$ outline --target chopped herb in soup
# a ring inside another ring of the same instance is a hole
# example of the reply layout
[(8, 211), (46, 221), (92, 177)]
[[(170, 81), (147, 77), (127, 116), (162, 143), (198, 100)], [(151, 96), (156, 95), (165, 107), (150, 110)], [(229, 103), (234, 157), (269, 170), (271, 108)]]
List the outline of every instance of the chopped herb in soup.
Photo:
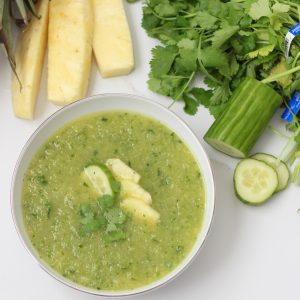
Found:
[[(25, 175), (23, 191), (23, 213), (25, 226), (32, 243), (42, 259), (57, 272), (69, 279), (84, 286), (100, 290), (125, 290), (140, 287), (158, 280), (171, 271), (188, 255), (196, 240), (201, 227), (205, 206), (205, 194), (203, 180), (196, 161), (189, 149), (173, 132), (157, 121), (139, 114), (116, 111), (91, 115), (69, 123), (51, 137), (41, 148), (32, 161)], [(133, 170), (121, 177), (117, 170), (121, 169)]]

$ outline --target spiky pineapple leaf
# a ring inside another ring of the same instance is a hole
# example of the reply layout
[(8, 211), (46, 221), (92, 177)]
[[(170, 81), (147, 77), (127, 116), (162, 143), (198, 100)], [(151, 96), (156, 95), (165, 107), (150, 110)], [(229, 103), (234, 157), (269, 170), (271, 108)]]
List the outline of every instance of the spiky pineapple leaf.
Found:
[[(0, 32), (2, 31), (3, 27), (2, 23), (3, 23), (2, 19), (3, 20), (4, 4), (6, 2), (4, 2), (5, 0), (0, 0)], [(0, 41), (1, 43), (1, 39)]]
[(22, 0), (15, 0), (16, 2), (16, 4), (18, 8), (18, 10), (23, 20), (26, 25), (28, 24), (28, 17), (27, 12), (24, 1)]
[(29, 0), (25, 0), (25, 2), (26, 6), (33, 16), (37, 18), (39, 18), (41, 17), (37, 14), (35, 6), (35, 2), (36, 2), (38, 1)]
[[(8, 0), (0, 0), (0, 44), (2, 43), (6, 52), (10, 65), (20, 84), (20, 88), (22, 87), (18, 76), (16, 72), (16, 64), (14, 56), (14, 51), (12, 33), (12, 19), (15, 19), (16, 23), (23, 24), (27, 25), (29, 20), (29, 12), (34, 16), (39, 18), (35, 9), (35, 4), (39, 0), (14, 0), (16, 1)], [(21, 19), (18, 18), (21, 17)]]
[(13, 52), (13, 48), (12, 31), (10, 19), (10, 14), (9, 1), (4, 1), (3, 7), (2, 9), (2, 13), (0, 10), (1, 18), (0, 16), (1, 24), (0, 39), (1, 41), (4, 45), (10, 63), (13, 69), (15, 69), (15, 61)]

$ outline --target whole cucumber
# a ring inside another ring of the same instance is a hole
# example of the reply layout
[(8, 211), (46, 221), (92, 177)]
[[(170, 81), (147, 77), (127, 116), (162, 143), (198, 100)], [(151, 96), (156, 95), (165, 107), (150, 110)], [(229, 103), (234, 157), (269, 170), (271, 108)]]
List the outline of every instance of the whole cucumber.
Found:
[(227, 106), (220, 116), (218, 117), (205, 135), (204, 140), (214, 148), (228, 155), (239, 158), (247, 157), (249, 153), (259, 138), (275, 112), (282, 103), (282, 98), (277, 92), (267, 85), (262, 83), (254, 78), (246, 77), (240, 84), (233, 93), (229, 101)]

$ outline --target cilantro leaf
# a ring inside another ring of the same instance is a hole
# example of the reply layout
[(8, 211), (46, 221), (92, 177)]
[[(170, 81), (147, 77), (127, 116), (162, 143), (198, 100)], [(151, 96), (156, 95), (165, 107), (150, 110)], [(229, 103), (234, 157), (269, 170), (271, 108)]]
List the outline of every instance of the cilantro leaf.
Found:
[(115, 225), (117, 224), (112, 223), (108, 223), (106, 228), (106, 232), (110, 232), (115, 231), (119, 228)]
[(215, 16), (213, 16), (207, 12), (203, 11), (199, 11), (195, 17), (191, 19), (191, 25), (192, 27), (196, 27), (198, 26), (204, 29), (210, 29), (215, 25), (218, 20)]
[(201, 57), (202, 62), (205, 67), (217, 67), (228, 66), (228, 55), (226, 54), (220, 49), (218, 48), (208, 47), (206, 48), (201, 50), (200, 59)]
[(184, 74), (187, 72), (192, 72), (196, 71), (197, 67), (197, 52), (193, 49), (188, 49), (184, 48), (179, 50), (179, 57), (177, 57), (176, 61), (175, 68), (177, 72), (183, 72)]
[(84, 236), (89, 235), (98, 231), (103, 228), (104, 228), (107, 223), (106, 219), (102, 216), (98, 216), (100, 217), (90, 219), (82, 225), (79, 231), (80, 236)]
[(178, 42), (177, 46), (180, 48), (191, 49), (195, 49), (196, 47), (196, 45), (195, 40), (193, 40), (188, 38), (184, 38)]
[(276, 13), (285, 13), (289, 12), (289, 11), (291, 8), (291, 6), (287, 4), (284, 4), (276, 2), (272, 7), (273, 12)]
[(212, 42), (212, 46), (215, 48), (219, 48), (220, 47), (226, 42), (239, 30), (239, 26), (227, 26), (225, 27), (220, 29), (214, 32), (213, 37), (212, 36), (209, 40)]
[(109, 223), (119, 224), (123, 224), (126, 220), (126, 216), (120, 208), (113, 208), (108, 211), (104, 213), (104, 215), (106, 219)]
[(100, 197), (97, 200), (97, 201), (99, 205), (102, 210), (105, 210), (114, 206), (115, 202), (115, 200), (113, 196), (109, 195), (104, 195)]
[(115, 180), (111, 180), (110, 185), (111, 183), (111, 187), (113, 191), (113, 192), (118, 193), (119, 193), (121, 189), (121, 185), (120, 182), (119, 182)]
[(151, 65), (151, 72), (154, 77), (161, 77), (161, 75), (166, 74), (169, 72), (175, 59), (175, 58), (178, 54), (178, 49), (177, 47), (169, 46), (166, 47), (158, 46), (152, 49), (152, 53), (153, 57), (150, 63)]
[(252, 59), (258, 56), (266, 56), (274, 50), (275, 46), (274, 44), (270, 44), (272, 45), (268, 45), (264, 47), (258, 49), (247, 54), (247, 57), (250, 59)]
[(249, 11), (249, 15), (252, 19), (257, 20), (261, 18), (262, 17), (270, 17), (272, 14), (272, 12), (269, 5), (270, 1), (268, 0), (259, 0), (253, 3), (252, 4)]
[(208, 107), (210, 103), (210, 100), (213, 94), (212, 91), (208, 90), (204, 90), (203, 88), (198, 88), (194, 87), (189, 93), (198, 101), (198, 103), (203, 105), (206, 107)]
[(218, 117), (225, 108), (226, 106), (226, 104), (215, 105), (211, 105), (211, 101), (209, 100), (211, 99), (213, 95), (212, 91), (206, 90), (205, 90), (202, 88), (194, 88), (188, 93), (191, 95), (197, 100), (197, 102), (205, 107), (209, 110), (210, 114), (216, 118)]
[(187, 114), (191, 115), (195, 115), (198, 109), (199, 104), (196, 100), (191, 97), (190, 97), (186, 94), (184, 94), (183, 97), (183, 99), (185, 103), (184, 110)]
[(157, 14), (163, 17), (169, 17), (176, 16), (176, 15), (178, 12), (178, 7), (175, 6), (170, 4), (171, 3), (160, 3), (154, 9)]
[(231, 94), (231, 91), (229, 85), (229, 81), (227, 80), (225, 80), (223, 84), (215, 89), (214, 92), (214, 93), (210, 99), (210, 104), (213, 105), (218, 105), (224, 103), (225, 103), (228, 101)]
[(112, 242), (125, 239), (125, 234), (123, 230), (119, 229), (120, 230), (112, 231), (108, 233), (104, 236), (103, 235), (103, 240), (106, 242)]
[(85, 203), (80, 205), (80, 212), (81, 216), (86, 217), (94, 217), (95, 213), (95, 211), (93, 207), (89, 203)]

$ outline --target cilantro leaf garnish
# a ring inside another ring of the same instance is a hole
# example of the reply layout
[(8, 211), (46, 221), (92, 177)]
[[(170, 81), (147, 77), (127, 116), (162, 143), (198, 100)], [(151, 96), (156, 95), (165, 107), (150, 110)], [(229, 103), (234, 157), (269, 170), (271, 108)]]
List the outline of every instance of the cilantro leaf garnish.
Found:
[(79, 222), (80, 226), (78, 232), (80, 236), (89, 236), (94, 233), (102, 231), (106, 233), (103, 238), (106, 242), (111, 242), (123, 239), (125, 238), (125, 234), (123, 228), (127, 218), (124, 212), (118, 207), (116, 207), (116, 200), (114, 196), (108, 195), (103, 195), (94, 202), (81, 204), (79, 208)]
[(82, 221), (84, 222), (80, 228), (79, 234), (83, 236), (92, 234), (92, 233), (96, 232), (105, 227), (107, 223), (106, 219), (102, 216), (97, 216), (99, 217), (88, 219), (83, 219), (87, 221)]
[(112, 231), (103, 236), (103, 240), (106, 242), (111, 242), (125, 239), (125, 234), (123, 230), (119, 229), (120, 230)]
[(104, 195), (100, 197), (97, 200), (97, 201), (99, 205), (102, 210), (105, 210), (114, 206), (115, 202), (115, 198), (113, 196), (109, 195)]
[(95, 209), (93, 208), (91, 204), (87, 203), (83, 203), (85, 204), (81, 204), (80, 208), (80, 212), (81, 216), (86, 217), (94, 217), (95, 213)]
[(104, 213), (104, 215), (106, 219), (109, 223), (118, 224), (123, 224), (126, 220), (126, 216), (123, 211), (119, 208), (113, 208)]

